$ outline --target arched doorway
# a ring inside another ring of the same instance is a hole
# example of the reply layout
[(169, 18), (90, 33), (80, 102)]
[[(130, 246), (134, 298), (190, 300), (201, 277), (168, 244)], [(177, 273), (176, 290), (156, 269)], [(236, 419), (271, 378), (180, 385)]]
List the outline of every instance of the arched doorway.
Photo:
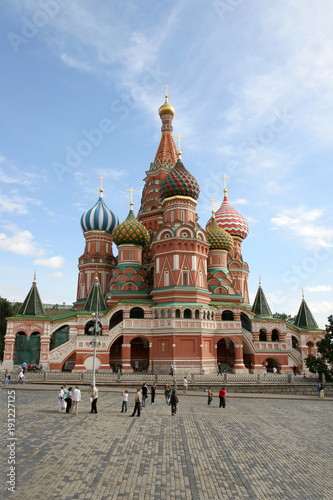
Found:
[(24, 332), (18, 332), (15, 339), (14, 354), (14, 364), (21, 364), (25, 361), (29, 366), (29, 364), (34, 365), (32, 364), (38, 365), (40, 356), (40, 336), (39, 332), (33, 332), (28, 338)]
[(294, 349), (298, 349), (298, 339), (294, 336), (290, 337), (292, 338), (292, 346)]
[(144, 317), (144, 311), (142, 308), (138, 307), (135, 307), (130, 310), (130, 318), (133, 319), (143, 319)]
[(70, 372), (74, 369), (76, 361), (76, 353), (73, 353), (64, 363), (62, 367), (62, 371), (65, 372)]
[(113, 343), (110, 348), (109, 357), (109, 363), (112, 370), (116, 373), (120, 370), (121, 362), (122, 348), (123, 340), (123, 336), (119, 336)]
[(111, 329), (113, 328), (121, 322), (123, 321), (123, 311), (121, 310), (119, 311), (118, 311), (112, 316), (110, 320), (109, 329)]
[(278, 342), (279, 340), (279, 334), (278, 330), (274, 329), (272, 331), (272, 341), (274, 342)]
[(63, 344), (69, 340), (69, 327), (70, 326), (66, 325), (57, 330), (51, 334), (50, 343), (50, 351), (58, 347)]
[(235, 358), (235, 350), (233, 341), (227, 338), (226, 339), (222, 339), (218, 341), (217, 346), (217, 361), (221, 364), (223, 371), (231, 371), (234, 364)]
[(222, 316), (222, 320), (233, 321), (234, 321), (234, 315), (232, 311), (228, 310), (224, 311), (223, 310)]
[[(87, 322), (85, 326), (85, 335), (95, 335), (95, 329), (96, 321), (92, 320), (91, 320)], [(102, 326), (100, 322), (98, 322), (97, 327), (97, 335), (101, 335), (102, 333)]]
[(260, 329), (259, 334), (259, 341), (267, 341), (267, 334), (265, 329)]
[(281, 364), (279, 361), (272, 358), (267, 358), (265, 361), (267, 372), (269, 372), (273, 373), (273, 368), (275, 367), (277, 368), (277, 372), (280, 373), (281, 369)]
[(189, 309), (185, 309), (184, 312), (184, 319), (191, 319), (192, 317), (192, 311)]
[(148, 370), (149, 362), (149, 344), (148, 340), (144, 338), (136, 337), (131, 342), (131, 366), (135, 372), (145, 372)]

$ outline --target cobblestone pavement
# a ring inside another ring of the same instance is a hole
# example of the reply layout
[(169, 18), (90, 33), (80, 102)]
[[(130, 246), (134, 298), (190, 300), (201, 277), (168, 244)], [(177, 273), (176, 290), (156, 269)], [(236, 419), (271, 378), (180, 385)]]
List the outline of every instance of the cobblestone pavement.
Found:
[[(130, 418), (134, 403), (134, 391), (129, 394), (129, 408), (126, 414), (120, 413), (122, 399), (121, 394), (100, 391), (97, 415), (89, 413), (89, 395), (84, 391), (77, 416), (57, 412), (57, 390), (22, 390), (10, 385), (8, 390), (1, 390), (2, 409), (1, 413), (3, 440), (1, 466), (3, 498), (42, 499), (128, 499), (132, 500), (153, 499), (275, 499), (333, 499), (333, 401), (244, 398), (229, 398), (225, 409), (218, 407), (218, 399), (215, 395), (211, 406), (207, 406), (207, 399), (197, 395), (183, 395), (180, 391), (177, 415), (171, 416), (170, 407), (165, 404), (164, 395), (158, 393), (155, 405), (147, 404), (140, 417)], [(9, 391), (15, 391), (16, 418), (15, 441), (9, 438), (7, 424), (7, 403)], [(13, 456), (15, 452), (15, 493), (8, 492), (9, 457)]]

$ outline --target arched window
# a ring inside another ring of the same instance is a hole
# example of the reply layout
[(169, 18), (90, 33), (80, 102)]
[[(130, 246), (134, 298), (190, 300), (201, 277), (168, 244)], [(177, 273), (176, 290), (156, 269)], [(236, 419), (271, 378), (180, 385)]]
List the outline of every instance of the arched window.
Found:
[(167, 270), (165, 270), (164, 275), (164, 286), (167, 287), (169, 286), (169, 271)]
[(206, 319), (206, 311), (203, 311), (203, 319)]
[(210, 312), (207, 312), (207, 320), (210, 320)]
[(267, 335), (265, 330), (263, 329), (261, 329), (259, 333), (259, 341), (267, 341)]
[(63, 344), (69, 340), (69, 327), (70, 326), (66, 325), (57, 330), (51, 334), (50, 343), (50, 351), (58, 347)]
[(200, 319), (200, 314), (199, 310), (195, 310), (195, 319)]
[(175, 316), (176, 318), (180, 318), (180, 311), (178, 308), (176, 311), (176, 315)]
[(222, 320), (233, 321), (234, 321), (234, 315), (232, 311), (228, 310), (224, 311), (223, 310), (222, 316)]
[(172, 312), (170, 308), (168, 311), (168, 318), (171, 318), (172, 316)]
[[(96, 320), (91, 320), (87, 322), (85, 326), (85, 335), (95, 335)], [(102, 326), (100, 322), (98, 322), (97, 325), (97, 335), (101, 335), (102, 333)]]
[(183, 285), (186, 286), (188, 285), (188, 275), (185, 271), (183, 274)]
[(272, 341), (274, 342), (278, 342), (279, 340), (279, 334), (278, 330), (274, 329), (273, 331), (272, 329)]
[(246, 314), (242, 312), (241, 315), (241, 320), (242, 328), (243, 328), (252, 333), (252, 323), (250, 319)]
[(130, 310), (130, 318), (133, 319), (143, 319), (144, 317), (144, 311), (142, 308), (138, 307), (135, 307)]
[(158, 319), (158, 311), (159, 310), (155, 309), (155, 319)]
[(184, 318), (187, 319), (191, 319), (192, 317), (192, 311), (189, 309), (185, 309), (184, 314)]
[(161, 311), (161, 319), (164, 319), (165, 317), (165, 312), (163, 308)]
[(123, 311), (121, 310), (119, 311), (118, 311), (111, 317), (110, 322), (109, 328), (111, 329), (115, 327), (118, 324), (123, 321)]

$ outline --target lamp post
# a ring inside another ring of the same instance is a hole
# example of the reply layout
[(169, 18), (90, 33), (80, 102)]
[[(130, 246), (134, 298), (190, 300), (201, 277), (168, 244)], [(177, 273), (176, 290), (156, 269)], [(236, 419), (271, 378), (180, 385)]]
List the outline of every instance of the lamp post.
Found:
[(95, 325), (89, 329), (91, 332), (94, 331), (94, 337), (90, 344), (93, 344), (94, 349), (93, 354), (93, 363), (92, 376), (92, 380), (91, 384), (95, 387), (95, 374), (96, 358), (96, 354), (97, 346), (101, 344), (97, 340), (97, 335), (101, 332), (101, 328), (98, 323), (99, 319), (103, 317), (103, 314), (102, 314), (98, 312), (99, 298), (98, 290), (99, 282), (98, 284), (98, 279), (96, 276), (95, 280), (96, 302), (96, 313), (92, 313), (91, 315), (94, 321), (95, 321)]

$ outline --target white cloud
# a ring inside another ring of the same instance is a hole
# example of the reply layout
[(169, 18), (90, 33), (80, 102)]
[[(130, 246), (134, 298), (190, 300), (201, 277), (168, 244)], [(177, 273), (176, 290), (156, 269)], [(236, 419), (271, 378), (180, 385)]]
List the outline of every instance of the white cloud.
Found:
[(323, 210), (319, 209), (315, 209), (306, 211), (304, 205), (293, 209), (286, 209), (271, 219), (272, 229), (274, 230), (283, 229), (294, 237), (299, 237), (307, 248), (313, 248), (323, 247), (327, 248), (333, 248), (333, 229), (329, 227), (320, 226), (319, 223), (313, 224), (314, 221), (323, 216)]
[(333, 314), (333, 301), (322, 301), (324, 302), (316, 303), (311, 303), (311, 307), (310, 307), (313, 314), (320, 313), (324, 313), (328, 316), (332, 314)]
[(34, 264), (39, 266), (53, 268), (60, 268), (64, 266), (65, 260), (62, 256), (55, 256), (50, 258), (44, 259), (38, 259), (34, 261)]
[(21, 255), (31, 255), (40, 256), (44, 255), (44, 250), (34, 241), (34, 237), (29, 231), (25, 230), (21, 231), (15, 229), (15, 233), (13, 236), (9, 236), (4, 233), (0, 233), (0, 249)]
[(332, 287), (327, 285), (316, 285), (318, 286), (310, 287), (312, 286), (305, 287), (305, 291), (306, 290), (310, 292), (316, 293), (321, 292), (327, 292), (332, 291)]
[(65, 53), (62, 53), (60, 57), (63, 62), (67, 65), (73, 68), (77, 69), (81, 71), (90, 72), (92, 71), (92, 67), (86, 62), (77, 60), (73, 57), (72, 57)]
[(41, 201), (31, 198), (27, 197), (23, 197), (17, 194), (13, 194), (7, 195), (0, 192), (1, 196), (0, 197), (0, 212), (7, 213), (14, 213), (17, 215), (23, 215), (29, 213), (28, 204), (37, 205), (41, 205)]

